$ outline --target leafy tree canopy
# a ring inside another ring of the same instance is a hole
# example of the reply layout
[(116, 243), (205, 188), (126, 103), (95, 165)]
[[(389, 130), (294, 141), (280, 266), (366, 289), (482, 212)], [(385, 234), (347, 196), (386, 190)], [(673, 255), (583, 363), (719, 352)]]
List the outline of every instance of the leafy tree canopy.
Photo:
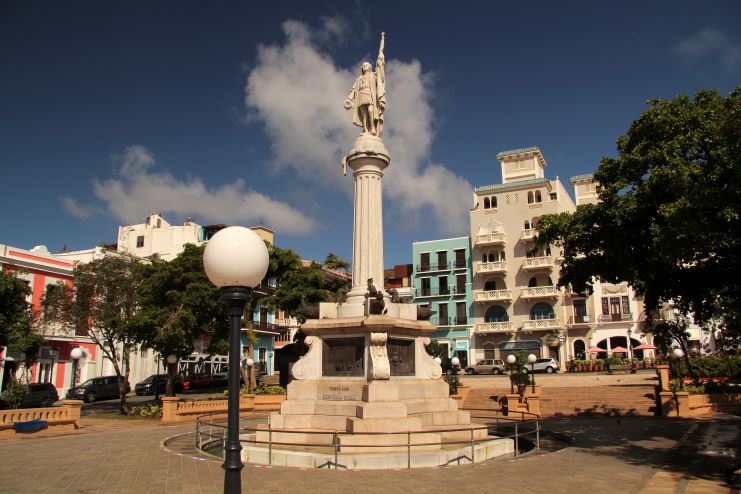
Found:
[(125, 410), (126, 396), (124, 389), (128, 381), (129, 365), (121, 365), (128, 361), (130, 352), (140, 337), (133, 320), (137, 310), (137, 299), (136, 294), (140, 287), (142, 278), (141, 272), (146, 267), (138, 260), (123, 256), (107, 255), (90, 263), (78, 265), (75, 270), (71, 287), (60, 283), (55, 290), (48, 290), (43, 301), (43, 317), (46, 322), (59, 324), (71, 333), (88, 336), (111, 362), (117, 375), (123, 378), (121, 382), (121, 412)]
[(39, 351), (45, 340), (42, 334), (38, 331), (37, 316), (27, 298), (31, 293), (30, 287), (12, 271), (0, 271), (0, 344), (13, 346), (17, 350), (24, 353), (26, 370), (36, 360)]
[(617, 142), (618, 158), (602, 158), (594, 177), (599, 186), (600, 204), (578, 206), (575, 214), (544, 215), (537, 224), (539, 246), (551, 243), (562, 246), (564, 259), (559, 284), (572, 286), (575, 291), (589, 290), (593, 279), (615, 282), (627, 281), (644, 297), (648, 312), (671, 300), (680, 311), (692, 314), (700, 325), (716, 318), (725, 337), (737, 342), (741, 333), (741, 283), (739, 258), (741, 218), (741, 86), (724, 97), (711, 90), (699, 91), (694, 98), (679, 96), (670, 101), (655, 99), (648, 102), (648, 107)]
[(323, 264), (326, 268), (342, 271), (347, 273), (350, 268), (350, 263), (331, 252), (326, 256)]
[(142, 282), (137, 294), (139, 309), (132, 322), (136, 330), (138, 341), (164, 355), (174, 354), (181, 357), (191, 354), (193, 350), (193, 340), (204, 334), (210, 335), (218, 339), (226, 337), (228, 320), (225, 307), (219, 300), (219, 291), (208, 279), (203, 268), (203, 248), (187, 243), (183, 252), (170, 262), (156, 262), (142, 268)]

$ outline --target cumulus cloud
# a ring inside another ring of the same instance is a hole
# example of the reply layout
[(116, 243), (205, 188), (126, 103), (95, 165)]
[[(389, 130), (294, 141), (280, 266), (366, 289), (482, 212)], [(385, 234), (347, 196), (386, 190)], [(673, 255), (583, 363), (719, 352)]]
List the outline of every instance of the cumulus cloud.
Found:
[(241, 224), (256, 224), (261, 222), (285, 234), (294, 235), (308, 234), (317, 227), (316, 221), (286, 204), (247, 187), (242, 179), (214, 188), (208, 188), (198, 177), (182, 181), (166, 171), (155, 172), (151, 169), (157, 164), (153, 154), (142, 146), (129, 146), (122, 154), (112, 156), (118, 168), (116, 176), (107, 180), (93, 182), (93, 192), (105, 205), (106, 212), (126, 224), (140, 222), (153, 211), (174, 213), (184, 217), (192, 214), (201, 222), (211, 222)]
[(59, 201), (66, 212), (77, 219), (89, 219), (100, 212), (98, 207), (93, 205), (81, 204), (75, 199), (69, 196), (59, 197)]
[[(274, 167), (279, 171), (289, 172), (322, 187), (352, 191), (352, 182), (340, 174), (339, 163), (360, 131), (351, 124), (351, 116), (342, 104), (359, 72), (361, 59), (351, 68), (339, 67), (322, 47), (322, 40), (345, 30), (341, 21), (334, 19), (330, 22), (325, 21), (321, 28), (313, 30), (303, 22), (288, 21), (283, 24), (284, 43), (259, 47), (256, 65), (248, 75), (245, 90), (245, 102), (252, 119), (262, 122), (272, 142)], [(383, 189), (400, 216), (400, 223), (405, 226), (415, 225), (423, 214), (432, 217), (425, 225), (436, 224), (442, 234), (460, 234), (465, 232), (472, 185), (440, 164), (432, 163), (429, 155), (435, 127), (434, 112), (430, 103), (432, 95), (431, 77), (424, 73), (419, 62), (387, 59), (387, 107), (383, 139), (393, 159), (387, 171)]]
[(682, 58), (687, 63), (693, 65), (709, 61), (718, 63), (721, 68), (728, 72), (733, 72), (741, 66), (741, 48), (733, 43), (725, 33), (714, 29), (707, 28), (692, 35), (678, 43), (674, 48), (675, 54)]

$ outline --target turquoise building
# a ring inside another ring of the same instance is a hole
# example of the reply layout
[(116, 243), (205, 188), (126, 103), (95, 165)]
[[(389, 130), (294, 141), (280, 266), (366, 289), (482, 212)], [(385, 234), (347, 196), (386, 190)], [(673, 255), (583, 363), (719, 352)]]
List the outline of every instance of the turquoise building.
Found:
[(442, 345), (447, 348), (448, 357), (458, 356), (463, 367), (474, 357), (471, 351), (471, 335), (473, 322), (472, 270), (470, 237), (458, 237), (454, 238), (417, 242), (412, 243), (414, 301), (416, 305), (429, 307), (435, 312), (429, 321), (439, 329), (431, 335)]

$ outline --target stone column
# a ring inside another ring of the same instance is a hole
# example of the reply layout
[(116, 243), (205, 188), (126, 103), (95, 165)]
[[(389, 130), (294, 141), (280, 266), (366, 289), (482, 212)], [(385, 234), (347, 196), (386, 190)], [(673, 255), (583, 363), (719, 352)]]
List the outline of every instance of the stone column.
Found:
[(382, 206), (382, 182), (383, 172), (389, 164), (390, 159), (381, 139), (375, 136), (364, 134), (356, 140), (350, 153), (345, 159), (348, 167), (352, 169), (355, 183), (352, 274), (352, 287), (347, 296), (347, 301), (338, 310), (339, 317), (355, 317), (364, 315), (364, 305), (368, 279), (372, 278), (376, 289), (383, 290), (384, 280)]

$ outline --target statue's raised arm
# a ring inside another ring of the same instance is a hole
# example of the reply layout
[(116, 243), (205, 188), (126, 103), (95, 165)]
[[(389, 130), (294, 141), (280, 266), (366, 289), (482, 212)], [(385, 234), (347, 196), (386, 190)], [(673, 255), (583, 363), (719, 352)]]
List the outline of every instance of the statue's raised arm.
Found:
[(380, 137), (383, 129), (383, 115), (386, 106), (385, 91), (385, 60), (383, 52), (385, 43), (385, 33), (381, 33), (381, 39), (375, 73), (369, 61), (363, 62), (361, 69), (361, 75), (357, 78), (344, 103), (344, 108), (353, 110), (353, 124), (363, 128), (363, 134), (369, 134)]

